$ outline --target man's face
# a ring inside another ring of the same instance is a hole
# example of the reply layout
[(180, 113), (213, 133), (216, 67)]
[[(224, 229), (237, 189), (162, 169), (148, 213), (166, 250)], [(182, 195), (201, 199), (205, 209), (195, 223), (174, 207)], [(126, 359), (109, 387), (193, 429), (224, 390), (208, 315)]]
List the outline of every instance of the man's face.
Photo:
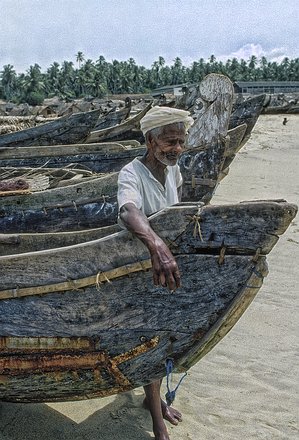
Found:
[(155, 158), (161, 163), (167, 166), (173, 166), (176, 164), (180, 154), (184, 151), (186, 135), (184, 126), (181, 124), (173, 124), (163, 127), (161, 134), (157, 137), (153, 137), (151, 143), (152, 152)]

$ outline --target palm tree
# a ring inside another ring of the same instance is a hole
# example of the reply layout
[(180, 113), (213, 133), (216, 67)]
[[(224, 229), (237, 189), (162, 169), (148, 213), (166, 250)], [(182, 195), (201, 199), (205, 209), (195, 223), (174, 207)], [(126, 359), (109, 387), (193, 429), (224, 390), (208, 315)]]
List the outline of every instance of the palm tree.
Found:
[(3, 71), (0, 73), (1, 75), (1, 83), (4, 93), (4, 97), (6, 100), (10, 100), (13, 96), (17, 78), (16, 73), (12, 65), (8, 64), (3, 67)]
[(211, 54), (213, 55), (211, 55), (209, 60), (210, 64), (214, 65), (216, 61), (216, 59), (215, 55)]
[(256, 72), (257, 58), (255, 55), (252, 55), (250, 58), (248, 65), (249, 73), (249, 78), (252, 82), (252, 80), (256, 80), (257, 78)]
[(32, 105), (41, 104), (45, 96), (44, 94), (45, 86), (45, 80), (44, 76), (41, 72), (41, 67), (35, 63), (34, 65), (29, 67), (27, 73), (24, 77), (22, 85), (23, 91), (23, 96), (25, 101)]
[(67, 95), (68, 98), (75, 97), (75, 80), (76, 72), (74, 68), (74, 65), (72, 61), (64, 61), (62, 64), (59, 76), (59, 89), (60, 91), (59, 96), (63, 97)]
[(24, 84), (27, 93), (36, 92), (40, 92), (45, 89), (44, 88), (44, 81), (43, 76), (41, 72), (41, 67), (37, 64), (32, 65), (34, 66), (30, 66), (24, 78)]
[(240, 79), (239, 76), (239, 63), (237, 59), (238, 58), (233, 57), (230, 64), (230, 68), (228, 73), (232, 81), (236, 81), (236, 80)]
[(288, 80), (293, 81), (297, 81), (299, 77), (299, 58), (297, 58), (295, 59), (290, 61), (289, 65), (288, 74)]
[(172, 67), (171, 65), (172, 75), (172, 84), (178, 84), (182, 82), (183, 82), (183, 68), (181, 59), (178, 57), (176, 57), (174, 61), (174, 63)]
[(59, 79), (60, 67), (59, 63), (55, 62), (53, 62), (53, 63), (47, 70), (47, 72), (45, 78), (45, 90), (48, 96), (52, 94), (57, 95), (59, 92)]
[(121, 78), (122, 74), (121, 72), (122, 68), (122, 64), (118, 60), (114, 60), (113, 59), (112, 64), (109, 64), (108, 85), (108, 89), (112, 94), (116, 94), (121, 92)]
[(102, 54), (95, 63), (89, 58), (82, 67), (80, 63), (85, 62), (83, 52), (78, 52), (77, 60), (80, 65), (80, 69), (75, 69), (72, 62), (64, 61), (61, 66), (55, 61), (43, 75), (38, 64), (31, 66), (28, 71), (17, 75), (12, 65), (5, 65), (0, 73), (0, 95), (5, 99), (10, 99), (16, 102), (41, 101), (42, 97), (57, 95), (63, 98), (71, 99), (88, 94), (95, 96), (103, 96), (108, 93), (129, 93), (148, 92), (152, 89), (159, 86), (192, 82), (200, 82), (206, 74), (211, 71), (227, 75), (233, 80), (242, 80), (246, 81), (263, 79), (268, 80), (275, 80), (296, 81), (299, 76), (299, 58), (293, 59), (285, 58), (281, 63), (275, 62), (268, 62), (264, 56), (259, 60), (253, 55), (248, 61), (233, 59), (227, 60), (225, 64), (217, 61), (215, 56), (211, 55), (207, 62), (202, 58), (193, 62), (190, 67), (183, 66), (181, 59), (176, 57), (172, 66), (165, 65), (164, 57), (159, 56), (149, 69), (138, 65), (133, 58), (121, 62), (114, 60), (109, 64)]
[(84, 56), (83, 52), (79, 51), (78, 52), (76, 56), (76, 61), (78, 62), (78, 66), (79, 70), (81, 66), (81, 63), (83, 63), (85, 58), (84, 57)]
[(249, 78), (247, 62), (243, 59), (242, 58), (239, 64), (239, 80), (247, 81)]

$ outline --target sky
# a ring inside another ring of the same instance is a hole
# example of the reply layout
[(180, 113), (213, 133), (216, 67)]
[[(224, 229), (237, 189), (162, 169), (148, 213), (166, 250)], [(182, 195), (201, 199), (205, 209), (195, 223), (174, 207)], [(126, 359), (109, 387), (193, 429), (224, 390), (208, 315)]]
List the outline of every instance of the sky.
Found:
[(258, 57), (265, 56), (269, 60), (280, 62), (284, 57), (299, 58), (299, 0), (293, 0), (0, 0), (0, 72), (4, 65), (11, 64), (18, 73), (25, 72), (37, 62), (44, 72), (54, 62), (72, 61), (76, 67), (76, 55), (79, 51), (83, 53), (85, 59), (96, 61), (102, 54), (109, 63), (113, 60), (123, 61), (133, 57), (138, 65), (149, 67), (161, 55), (165, 60), (167, 65), (171, 65), (176, 57), (180, 57), (184, 65), (188, 66), (202, 58), (207, 61), (213, 53), (219, 61), (234, 57), (247, 60), (253, 55)]

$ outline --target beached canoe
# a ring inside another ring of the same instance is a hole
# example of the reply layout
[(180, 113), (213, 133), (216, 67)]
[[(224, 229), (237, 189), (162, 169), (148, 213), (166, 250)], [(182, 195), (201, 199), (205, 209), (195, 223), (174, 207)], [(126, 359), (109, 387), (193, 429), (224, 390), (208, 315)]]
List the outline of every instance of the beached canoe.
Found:
[(242, 124), (227, 131), (228, 140), (226, 148), (225, 148), (223, 165), (218, 177), (218, 183), (225, 177), (229, 174), (229, 167), (233, 161), (236, 156), (237, 152), (242, 148), (243, 144), (242, 140), (243, 140), (245, 133), (247, 129), (247, 124)]
[(118, 173), (111, 173), (91, 178), (82, 179), (78, 184), (72, 182), (68, 185), (62, 187), (50, 188), (40, 191), (30, 192), (4, 192), (0, 193), (0, 233), (41, 232), (68, 231), (100, 227), (115, 223), (117, 218), (117, 181)]
[[(95, 178), (97, 174), (85, 169), (75, 168), (75, 164), (74, 167), (58, 168), (51, 168), (43, 167), (39, 168), (11, 167), (0, 167), (0, 185), (1, 187), (1, 182), (12, 181), (19, 179), (23, 179), (28, 182), (30, 182), (29, 189), (37, 191), (43, 189), (38, 186), (40, 178), (44, 179), (47, 183), (46, 188), (53, 188), (70, 184), (71, 183), (78, 183), (83, 180), (87, 181), (87, 178)], [(34, 185), (34, 189), (32, 189), (32, 184)]]
[(200, 201), (207, 203), (210, 201), (217, 187), (220, 173), (222, 169), (225, 157), (225, 152), (229, 144), (228, 130), (234, 94), (232, 82), (226, 76), (215, 74), (210, 74), (200, 83), (199, 94), (197, 101), (200, 105), (200, 109), (197, 114), (195, 122), (189, 131), (186, 143), (187, 151), (182, 154), (179, 159), (179, 164), (184, 181), (182, 195), (182, 201)]
[(130, 139), (134, 139), (140, 142), (144, 142), (144, 138), (142, 133), (140, 130), (140, 121), (147, 112), (152, 106), (152, 103), (149, 103), (146, 107), (135, 115), (130, 117), (120, 124), (100, 130), (96, 130), (92, 131), (86, 140), (86, 143), (102, 142), (124, 140)]
[(8, 149), (4, 151), (0, 151), (0, 167), (29, 167), (33, 168), (50, 167), (67, 167), (74, 166), (83, 168), (98, 173), (114, 171), (118, 171), (135, 157), (144, 155), (145, 147), (135, 140), (131, 141), (105, 142), (101, 143), (48, 146), (17, 147)]
[(70, 116), (65, 116), (37, 126), (11, 133), (0, 135), (0, 151), (3, 149), (20, 146), (46, 145), (69, 144), (84, 142), (95, 125), (101, 113), (101, 110), (95, 110), (88, 112), (71, 114)]
[(10, 116), (6, 115), (4, 116), (0, 116), (0, 135), (14, 132), (34, 127), (42, 123), (46, 123), (57, 118), (48, 118), (40, 116), (35, 115), (27, 116)]
[(145, 246), (128, 232), (124, 231), (96, 240), (79, 245), (33, 253), (0, 257), (0, 399), (4, 401), (25, 402), (62, 401), (106, 396), (145, 385), (166, 375), (166, 362), (171, 361), (176, 372), (186, 371), (215, 346), (232, 327), (249, 305), (260, 288), (267, 273), (266, 256), (286, 229), (296, 214), (296, 207), (283, 201), (257, 201), (233, 205), (211, 206), (184, 205), (168, 208), (151, 217), (151, 225), (170, 247), (176, 258), (182, 274), (182, 287), (173, 293), (153, 285), (149, 253)]
[(132, 103), (130, 97), (127, 97), (125, 101), (125, 107), (119, 109), (117, 106), (114, 107), (104, 114), (100, 116), (98, 120), (93, 129), (94, 130), (100, 130), (114, 126), (119, 124), (123, 122), (129, 117), (132, 105)]
[(285, 96), (282, 92), (278, 94), (271, 94), (267, 95), (262, 113), (267, 114), (276, 114), (295, 113), (299, 113), (298, 106), (299, 108), (298, 101), (298, 96), (290, 94)]
[(264, 104), (266, 97), (265, 93), (260, 95), (251, 96), (246, 99), (239, 101), (235, 101), (230, 118), (229, 129), (234, 128), (243, 124), (247, 124), (247, 128), (244, 134), (244, 136), (240, 145), (240, 148), (247, 142), (251, 135), (253, 129), (256, 123), (264, 108)]
[[(264, 108), (266, 96), (265, 94), (255, 96), (251, 96), (245, 99), (243, 98), (240, 100), (235, 97), (229, 123), (229, 129), (233, 129), (243, 124), (247, 125), (241, 145), (241, 147), (247, 142), (257, 120)], [(190, 112), (195, 119), (202, 113), (202, 102), (200, 98), (201, 94), (200, 87), (202, 85), (198, 84), (190, 87), (184, 87), (182, 96), (177, 97), (176, 107), (190, 111)]]
[(90, 228), (81, 230), (54, 232), (44, 232), (36, 233), (25, 232), (15, 233), (0, 233), (0, 256), (25, 253), (62, 247), (69, 246), (95, 240), (120, 231), (123, 229), (117, 224), (112, 224), (112, 225), (96, 228)]
[[(84, 242), (93, 240), (109, 233), (120, 232), (120, 227), (116, 224), (100, 228), (90, 228), (86, 230), (78, 230), (49, 232), (31, 233), (27, 232), (7, 233), (0, 233), (0, 255), (4, 255), (29, 252), (58, 247), (68, 246)], [(225, 152), (224, 164), (218, 177), (218, 183), (229, 173), (229, 166), (235, 156), (244, 133), (246, 129), (246, 124), (245, 124), (230, 130), (227, 133), (229, 140), (228, 146)], [(54, 179), (56, 178), (60, 186), (69, 179), (64, 179), (60, 180), (62, 170), (48, 169), (48, 172), (54, 171)], [(63, 171), (71, 174), (75, 173), (73, 178), (76, 178), (80, 170), (67, 169)], [(87, 173), (83, 178), (86, 182)], [(114, 212), (117, 213), (117, 207)]]

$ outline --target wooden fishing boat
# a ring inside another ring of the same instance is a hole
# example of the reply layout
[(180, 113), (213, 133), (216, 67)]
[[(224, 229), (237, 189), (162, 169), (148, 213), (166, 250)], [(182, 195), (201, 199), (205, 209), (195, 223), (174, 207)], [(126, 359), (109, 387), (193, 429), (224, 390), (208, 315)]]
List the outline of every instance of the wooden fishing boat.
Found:
[(210, 201), (217, 187), (220, 173), (223, 167), (225, 156), (225, 152), (229, 145), (228, 129), (231, 112), (234, 93), (231, 81), (226, 77), (222, 75), (210, 74), (200, 83), (199, 92), (200, 94), (197, 99), (200, 110), (198, 110), (195, 121), (189, 132), (186, 144), (187, 151), (182, 154), (179, 159), (179, 164), (184, 181), (182, 195), (182, 201), (200, 201), (207, 203)]
[(130, 97), (127, 97), (125, 101), (125, 107), (120, 109), (115, 106), (116, 107), (114, 107), (104, 114), (100, 116), (96, 124), (93, 129), (94, 130), (100, 130), (108, 128), (119, 124), (123, 122), (129, 117), (132, 105), (132, 103)]
[(229, 139), (227, 143), (227, 146), (224, 153), (224, 159), (223, 163), (222, 168), (218, 176), (218, 183), (225, 177), (229, 174), (229, 167), (236, 156), (237, 153), (243, 145), (242, 139), (243, 140), (245, 133), (247, 129), (247, 124), (242, 124), (232, 129), (228, 130), (227, 135)]
[[(243, 97), (241, 100), (234, 97), (234, 101), (231, 114), (230, 116), (229, 129), (233, 129), (241, 125), (246, 124), (247, 128), (244, 134), (243, 140), (240, 144), (240, 148), (247, 142), (258, 118), (264, 109), (266, 97), (265, 93), (257, 96), (251, 96), (245, 99)], [(201, 85), (198, 84), (193, 86), (183, 88), (183, 95), (176, 98), (176, 107), (190, 111), (190, 112), (195, 119), (202, 114)]]
[[(12, 181), (20, 178), (33, 183), (41, 178), (46, 179), (47, 183), (46, 188), (53, 188), (66, 185), (72, 183), (77, 183), (83, 179), (90, 178), (94, 178), (97, 176), (91, 171), (84, 169), (67, 167), (65, 168), (49, 168), (43, 167), (39, 168), (11, 167), (0, 167), (0, 182), (11, 180)], [(35, 191), (43, 189), (36, 186)]]
[(266, 96), (265, 94), (260, 94), (262, 95), (250, 96), (249, 98), (239, 101), (235, 101), (230, 118), (229, 129), (234, 128), (240, 125), (245, 124), (248, 126), (244, 134), (244, 136), (240, 144), (240, 148), (247, 142), (258, 119), (264, 108), (264, 104)]
[(0, 135), (22, 130), (37, 126), (41, 123), (45, 123), (49, 122), (54, 118), (46, 118), (42, 116), (33, 115), (27, 116), (8, 116), (0, 116)]
[(41, 191), (21, 193), (1, 193), (0, 202), (0, 231), (7, 233), (32, 232), (68, 231), (100, 227), (115, 223), (117, 218), (117, 202), (116, 198), (117, 190), (117, 181), (118, 173), (112, 173), (92, 178), (87, 178), (77, 183), (73, 183), (66, 186), (46, 189)]
[(45, 146), (20, 147), (10, 148), (4, 151), (0, 151), (0, 167), (28, 167), (32, 168), (51, 167), (65, 167), (74, 166), (92, 171), (98, 173), (114, 171), (118, 171), (125, 165), (135, 157), (144, 155), (145, 147), (135, 140), (129, 141), (107, 142), (100, 143)]
[(129, 390), (162, 378), (166, 375), (166, 361), (171, 360), (176, 372), (186, 371), (214, 347), (232, 327), (249, 305), (260, 288), (267, 273), (266, 256), (294, 218), (297, 208), (283, 201), (257, 201), (234, 205), (210, 206), (200, 207), (188, 204), (168, 208), (151, 217), (151, 225), (170, 247), (176, 258), (182, 274), (182, 287), (173, 293), (153, 285), (149, 255), (145, 246), (128, 232), (124, 231), (96, 240), (78, 245), (45, 251), (0, 257), (0, 399), (4, 401), (23, 402), (64, 401), (105, 396)]
[(298, 96), (288, 96), (281, 93), (279, 94), (273, 94), (267, 95), (262, 113), (267, 114), (277, 114), (294, 113), (298, 113)]
[(134, 139), (140, 142), (144, 143), (144, 138), (140, 129), (140, 121), (147, 112), (152, 106), (152, 103), (149, 103), (145, 108), (135, 115), (130, 118), (126, 119), (125, 121), (118, 125), (101, 130), (95, 130), (91, 132), (86, 141), (86, 143), (113, 141), (123, 140), (130, 139)]
[(190, 86), (183, 86), (182, 89), (182, 94), (177, 96), (176, 95), (175, 103), (175, 107), (181, 109), (189, 111), (193, 115), (197, 110), (197, 109), (201, 107), (201, 104), (197, 103), (197, 98), (200, 97), (200, 83)]
[(0, 150), (3, 149), (20, 146), (47, 145), (68, 144), (72, 144), (85, 141), (99, 117), (101, 110), (95, 110), (88, 112), (71, 114), (70, 116), (65, 116), (37, 126), (11, 133), (0, 135)]

